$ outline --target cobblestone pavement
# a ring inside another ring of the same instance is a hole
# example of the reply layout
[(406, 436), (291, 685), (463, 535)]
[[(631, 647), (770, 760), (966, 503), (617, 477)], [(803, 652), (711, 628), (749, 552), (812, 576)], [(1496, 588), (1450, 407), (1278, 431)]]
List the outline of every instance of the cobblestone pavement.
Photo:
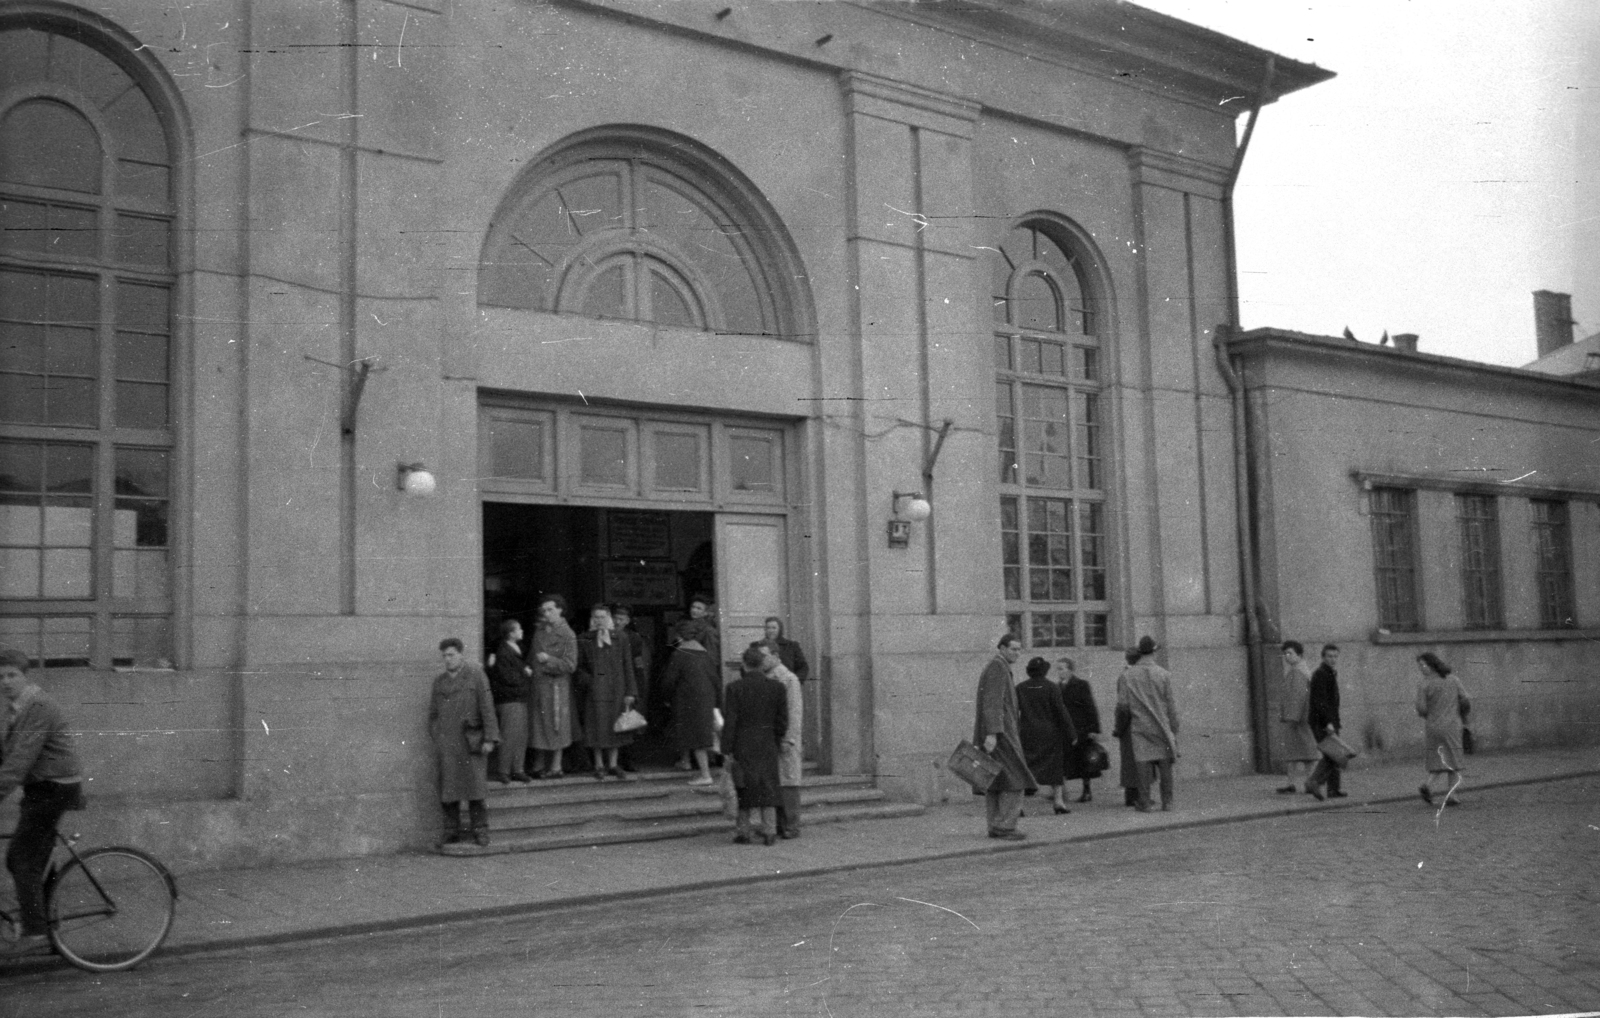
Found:
[(0, 1015), (379, 1016), (541, 1015), (855, 1016), (1142, 1015), (1521, 1015), (1600, 1011), (1600, 777), (1482, 791), (1441, 814), (1420, 802), (1358, 808), (648, 899), (636, 905), (590, 905), (528, 917), (154, 961), (134, 973), (96, 978), (66, 969), (22, 974), (0, 981)]

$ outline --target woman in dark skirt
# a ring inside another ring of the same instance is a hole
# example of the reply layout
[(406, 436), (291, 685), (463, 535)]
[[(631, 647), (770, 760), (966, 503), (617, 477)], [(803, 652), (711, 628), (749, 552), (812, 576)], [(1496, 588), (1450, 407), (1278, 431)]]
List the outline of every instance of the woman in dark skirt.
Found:
[(1075, 664), (1071, 658), (1063, 657), (1057, 661), (1058, 675), (1062, 676), (1061, 691), (1063, 702), (1080, 738), (1075, 748), (1067, 752), (1064, 775), (1067, 781), (1081, 780), (1081, 793), (1077, 801), (1081, 803), (1092, 801), (1090, 781), (1101, 773), (1099, 769), (1089, 770), (1088, 755), (1098, 744), (1092, 737), (1102, 733), (1099, 713), (1089, 683), (1075, 674)]
[(671, 715), (670, 733), (673, 746), (681, 752), (692, 755), (700, 773), (688, 783), (695, 786), (711, 786), (713, 782), (709, 768), (709, 753), (717, 738), (715, 716), (722, 706), (723, 687), (718, 663), (699, 641), (702, 631), (695, 621), (686, 619), (680, 622), (676, 630), (679, 641), (670, 658), (662, 678), (661, 692)]
[(1027, 765), (1039, 784), (1051, 793), (1055, 814), (1069, 813), (1064, 797), (1064, 767), (1067, 754), (1076, 750), (1077, 735), (1073, 722), (1062, 700), (1059, 687), (1048, 679), (1049, 662), (1035, 656), (1026, 667), (1028, 678), (1016, 687), (1019, 716), (1019, 731)]

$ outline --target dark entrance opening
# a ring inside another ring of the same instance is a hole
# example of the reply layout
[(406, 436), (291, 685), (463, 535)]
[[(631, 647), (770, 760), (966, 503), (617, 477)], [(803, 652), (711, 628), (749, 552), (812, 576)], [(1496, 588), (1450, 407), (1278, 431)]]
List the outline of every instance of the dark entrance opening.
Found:
[[(588, 626), (590, 608), (597, 603), (626, 604), (633, 610), (633, 627), (644, 635), (649, 654), (641, 687), (650, 726), (623, 754), (634, 766), (669, 766), (677, 755), (665, 745), (658, 679), (668, 653), (667, 637), (675, 623), (687, 614), (687, 599), (699, 593), (715, 599), (714, 513), (487, 502), (483, 503), (484, 645), (486, 655), (497, 645), (500, 623), (513, 617), (523, 625), (525, 651), (536, 625), (538, 603), (545, 594), (560, 593), (568, 603), (567, 621), (580, 635)], [(587, 753), (568, 750), (567, 770), (582, 769)]]

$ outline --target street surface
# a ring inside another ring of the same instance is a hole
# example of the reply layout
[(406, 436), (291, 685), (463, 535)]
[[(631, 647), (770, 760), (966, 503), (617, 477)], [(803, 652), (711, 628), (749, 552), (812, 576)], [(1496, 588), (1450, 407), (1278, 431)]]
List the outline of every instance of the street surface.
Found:
[[(882, 1018), (891, 1016), (1152, 1015), (1520, 1015), (1600, 1011), (1600, 777), (1471, 792), (1466, 806), (1439, 814), (1419, 800), (648, 899), (632, 904), (574, 907), (536, 916), (188, 957), (158, 957), (134, 973), (96, 977), (70, 969), (0, 973), (0, 1015), (195, 1018), (300, 1015), (357, 1016), (803, 1016)], [(1024, 827), (1073, 821), (1030, 814)], [(530, 879), (537, 879), (538, 855), (528, 856)]]

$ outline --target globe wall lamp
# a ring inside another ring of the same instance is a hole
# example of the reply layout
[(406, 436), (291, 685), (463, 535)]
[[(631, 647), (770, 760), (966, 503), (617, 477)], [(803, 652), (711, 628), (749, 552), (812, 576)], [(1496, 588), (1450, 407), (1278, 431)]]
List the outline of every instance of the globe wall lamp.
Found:
[(893, 516), (888, 522), (888, 546), (892, 548), (905, 548), (909, 546), (911, 523), (926, 521), (931, 515), (932, 509), (931, 505), (921, 492), (902, 492), (897, 490), (892, 493), (891, 509)]
[(408, 495), (423, 496), (432, 494), (436, 489), (436, 480), (433, 474), (426, 469), (423, 463), (408, 463), (402, 462), (397, 465), (397, 488)]

